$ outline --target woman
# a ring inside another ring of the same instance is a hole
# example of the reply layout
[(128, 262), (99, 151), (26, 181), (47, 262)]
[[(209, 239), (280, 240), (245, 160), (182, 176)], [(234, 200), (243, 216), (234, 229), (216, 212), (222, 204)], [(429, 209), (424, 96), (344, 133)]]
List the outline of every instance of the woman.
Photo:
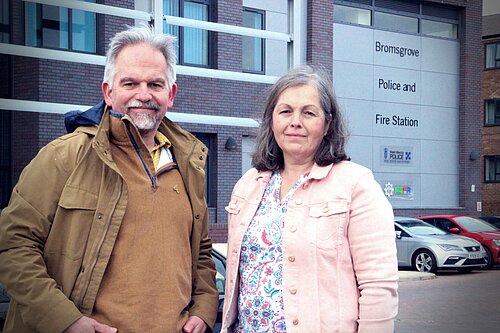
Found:
[(347, 136), (342, 117), (334, 95), (331, 81), (324, 75), (308, 66), (303, 66), (292, 70), (273, 86), (267, 101), (252, 161), (254, 168), (247, 172), (236, 184), (228, 208), (228, 252), (226, 278), (226, 293), (223, 316), (222, 332), (327, 332), (392, 333), (398, 304), (397, 291), (398, 274), (392, 209), (374, 178), (370, 170), (348, 161), (344, 148)]

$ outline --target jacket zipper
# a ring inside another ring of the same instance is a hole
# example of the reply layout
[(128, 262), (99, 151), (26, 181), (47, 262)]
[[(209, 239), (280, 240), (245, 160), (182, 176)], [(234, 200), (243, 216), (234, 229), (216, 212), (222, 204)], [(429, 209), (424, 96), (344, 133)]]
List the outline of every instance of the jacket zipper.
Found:
[(153, 188), (157, 189), (158, 188), (157, 181), (157, 177), (156, 175), (152, 175), (147, 166), (141, 154), (138, 146), (128, 126), (126, 126), (127, 131), (130, 139), (135, 150), (142, 164), (144, 169), (150, 180)]

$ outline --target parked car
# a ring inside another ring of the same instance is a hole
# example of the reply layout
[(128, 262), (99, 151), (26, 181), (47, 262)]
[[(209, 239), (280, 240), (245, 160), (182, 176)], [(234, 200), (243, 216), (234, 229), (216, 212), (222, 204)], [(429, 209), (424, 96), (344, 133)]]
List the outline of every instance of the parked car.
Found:
[(222, 313), (224, 301), (225, 291), (226, 264), (226, 253), (224, 250), (220, 250), (220, 251), (213, 247), (212, 252), (212, 256), (214, 260), (217, 272), (216, 275), (216, 285), (219, 292), (219, 302), (216, 322), (213, 333), (219, 333), (221, 329), (222, 319)]
[(486, 266), (486, 253), (480, 243), (470, 238), (455, 235), (441, 230), (421, 220), (407, 217), (395, 217), (396, 242), (397, 248), (398, 266), (403, 267), (411, 267), (416, 270), (422, 272), (430, 272), (435, 273), (438, 269), (457, 270), (461, 272), (469, 272), (475, 269), (480, 269)]
[(479, 218), (491, 224), (497, 228), (498, 229), (500, 229), (500, 216), (482, 216)]
[[(219, 333), (221, 328), (222, 318), (222, 312), (224, 300), (225, 288), (226, 264), (226, 256), (219, 251), (213, 248), (212, 254), (216, 267), (217, 272), (216, 275), (216, 285), (219, 291), (219, 303), (216, 323), (213, 333)], [(7, 313), (9, 302), (10, 300), (2, 285), (0, 283), (0, 333), (2, 332), (3, 327), (4, 323)]]
[(500, 264), (500, 231), (492, 225), (485, 221), (474, 217), (457, 215), (435, 215), (433, 216), (422, 216), (418, 218), (423, 220), (437, 227), (442, 230), (455, 234), (472, 238), (480, 242), (485, 249), (487, 254), (487, 264), (486, 268), (490, 268), (496, 264)]
[(7, 313), (10, 300), (10, 299), (2, 285), (0, 283), (0, 332), (2, 332)]

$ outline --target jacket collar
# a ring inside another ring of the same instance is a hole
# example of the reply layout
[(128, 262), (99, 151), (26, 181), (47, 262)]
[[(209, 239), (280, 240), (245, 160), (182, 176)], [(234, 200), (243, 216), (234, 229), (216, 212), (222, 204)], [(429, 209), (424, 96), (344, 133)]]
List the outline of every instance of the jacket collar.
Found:
[[(78, 111), (70, 111), (65, 116), (65, 124), (68, 132), (76, 131), (86, 133), (94, 136), (93, 145), (102, 159), (111, 163), (111, 155), (106, 152), (110, 145), (109, 138), (109, 112), (113, 111), (106, 108), (106, 104), (103, 101), (84, 112)], [(174, 155), (179, 164), (179, 168), (188, 168), (187, 159), (194, 153), (199, 156), (194, 156), (202, 168), (206, 162), (207, 149), (205, 145), (191, 134), (180, 127), (169, 119), (165, 117), (161, 123), (159, 129), (171, 142)]]
[(89, 127), (97, 126), (100, 122), (104, 112), (105, 106), (105, 102), (101, 101), (100, 103), (87, 110), (83, 112), (78, 110), (70, 111), (65, 114), (65, 126), (68, 133), (74, 132), (77, 128), (82, 126)]
[[(309, 179), (313, 179), (318, 180), (325, 178), (329, 173), (331, 170), (334, 164), (330, 164), (326, 166), (320, 166), (315, 163), (313, 166), (309, 175)], [(261, 171), (263, 172), (258, 172), (255, 179), (257, 181), (268, 182), (272, 174), (272, 171)]]

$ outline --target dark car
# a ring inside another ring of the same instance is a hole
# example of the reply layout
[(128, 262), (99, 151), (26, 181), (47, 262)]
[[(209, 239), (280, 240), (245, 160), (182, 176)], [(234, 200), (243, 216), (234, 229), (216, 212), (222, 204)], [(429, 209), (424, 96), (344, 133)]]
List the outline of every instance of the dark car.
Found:
[(2, 285), (0, 283), (0, 332), (2, 331), (3, 327), (6, 317), (8, 309), (10, 299), (6, 292), (5, 291)]
[[(226, 257), (220, 252), (213, 248), (212, 254), (216, 267), (217, 272), (216, 277), (216, 285), (218, 289), (219, 293), (219, 301), (217, 317), (215, 327), (213, 333), (219, 333), (221, 328), (222, 318), (222, 311), (224, 300), (225, 287), (226, 265)], [(0, 283), (0, 332), (2, 332), (3, 327), (4, 323), (7, 313), (9, 302), (9, 297), (5, 291), (2, 285)]]
[(212, 256), (214, 260), (217, 272), (216, 275), (216, 285), (219, 292), (219, 302), (216, 322), (213, 333), (219, 333), (221, 329), (222, 319), (222, 313), (224, 300), (225, 290), (226, 265), (226, 256), (214, 248), (212, 250)]
[(487, 254), (487, 264), (486, 268), (490, 268), (496, 264), (500, 264), (500, 231), (496, 227), (481, 219), (469, 216), (455, 215), (434, 215), (432, 216), (422, 216), (418, 218), (423, 220), (437, 227), (442, 230), (463, 236), (466, 236), (474, 239), (481, 243)]
[(500, 229), (500, 216), (482, 216), (479, 218), (491, 224), (497, 228)]

